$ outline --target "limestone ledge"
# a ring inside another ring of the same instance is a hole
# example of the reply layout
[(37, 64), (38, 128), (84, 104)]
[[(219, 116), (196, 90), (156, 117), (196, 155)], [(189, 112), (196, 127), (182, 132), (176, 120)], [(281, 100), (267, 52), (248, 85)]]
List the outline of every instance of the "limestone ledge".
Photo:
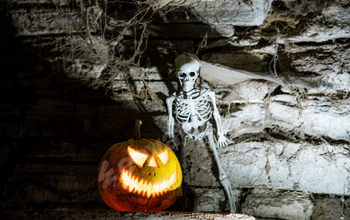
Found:
[(85, 211), (81, 212), (77, 211), (71, 212), (65, 212), (63, 211), (59, 212), (47, 211), (43, 212), (29, 211), (1, 211), (0, 216), (4, 219), (26, 219), (30, 220), (39, 219), (59, 219), (66, 220), (70, 219), (79, 220), (91, 219), (102, 220), (112, 220), (116, 219), (127, 220), (131, 219), (158, 220), (166, 220), (179, 219), (188, 220), (197, 219), (218, 220), (222, 220), (226, 219), (233, 220), (252, 220), (256, 219), (252, 216), (241, 214), (215, 213), (202, 213), (180, 212), (114, 212), (92, 211)]

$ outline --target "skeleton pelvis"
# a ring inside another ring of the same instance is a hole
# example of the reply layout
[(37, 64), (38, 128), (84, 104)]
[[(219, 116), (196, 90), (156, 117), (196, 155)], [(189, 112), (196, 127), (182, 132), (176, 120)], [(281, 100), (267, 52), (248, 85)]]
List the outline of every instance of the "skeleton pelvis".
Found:
[(197, 115), (193, 115), (188, 122), (183, 123), (182, 126), (183, 131), (187, 134), (192, 135), (199, 135), (207, 130), (208, 126), (208, 121), (199, 121)]

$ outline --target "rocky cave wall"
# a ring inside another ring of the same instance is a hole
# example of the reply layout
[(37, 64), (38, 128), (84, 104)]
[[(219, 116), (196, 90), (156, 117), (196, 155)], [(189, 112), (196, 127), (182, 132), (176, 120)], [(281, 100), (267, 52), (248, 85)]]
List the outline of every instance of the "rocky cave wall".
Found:
[[(1, 167), (5, 182), (1, 182), (2, 198), (2, 209), (45, 210), (109, 210), (100, 197), (96, 185), (97, 165), (104, 152), (115, 143), (131, 138), (135, 118), (143, 119), (142, 137), (168, 141), (166, 134), (167, 111), (164, 99), (177, 90), (177, 80), (173, 72), (175, 57), (183, 52), (197, 53), (201, 60), (251, 72), (270, 72), (270, 78), (277, 77), (284, 83), (261, 79), (249, 80), (233, 85), (221, 72), (212, 72), (213, 76), (202, 77), (200, 85), (215, 91), (225, 134), (232, 143), (218, 151), (237, 200), (238, 212), (265, 218), (288, 219), (350, 219), (348, 200), (350, 194), (349, 181), (350, 163), (349, 152), (350, 130), (349, 72), (350, 66), (350, 4), (347, 0), (327, 1), (320, 0), (210, 1), (170, 1), (146, 2), (154, 5), (144, 16), (150, 19), (147, 25), (135, 28), (127, 23), (146, 4), (130, 2), (84, 1), (15, 0), (1, 2), (1, 108)], [(217, 178), (217, 170), (206, 142), (190, 140), (183, 155), (184, 195), (169, 210), (218, 212), (228, 210), (226, 198)], [(142, 51), (130, 63), (122, 62), (133, 57), (135, 51)]]

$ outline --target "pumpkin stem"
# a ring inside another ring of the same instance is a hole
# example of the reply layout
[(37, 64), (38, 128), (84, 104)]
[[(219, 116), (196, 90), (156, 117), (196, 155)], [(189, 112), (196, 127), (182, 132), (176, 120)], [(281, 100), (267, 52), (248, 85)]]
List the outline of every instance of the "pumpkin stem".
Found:
[(140, 119), (136, 119), (135, 123), (134, 132), (133, 137), (134, 135), (133, 139), (136, 140), (140, 140), (141, 138), (141, 132), (140, 128), (142, 124), (142, 121)]

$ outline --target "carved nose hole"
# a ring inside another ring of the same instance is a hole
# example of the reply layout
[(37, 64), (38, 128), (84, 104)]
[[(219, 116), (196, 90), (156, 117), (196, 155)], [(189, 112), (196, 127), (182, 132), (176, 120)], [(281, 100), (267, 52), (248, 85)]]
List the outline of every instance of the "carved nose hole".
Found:
[(191, 72), (188, 74), (192, 77), (194, 77), (196, 75), (195, 72)]

